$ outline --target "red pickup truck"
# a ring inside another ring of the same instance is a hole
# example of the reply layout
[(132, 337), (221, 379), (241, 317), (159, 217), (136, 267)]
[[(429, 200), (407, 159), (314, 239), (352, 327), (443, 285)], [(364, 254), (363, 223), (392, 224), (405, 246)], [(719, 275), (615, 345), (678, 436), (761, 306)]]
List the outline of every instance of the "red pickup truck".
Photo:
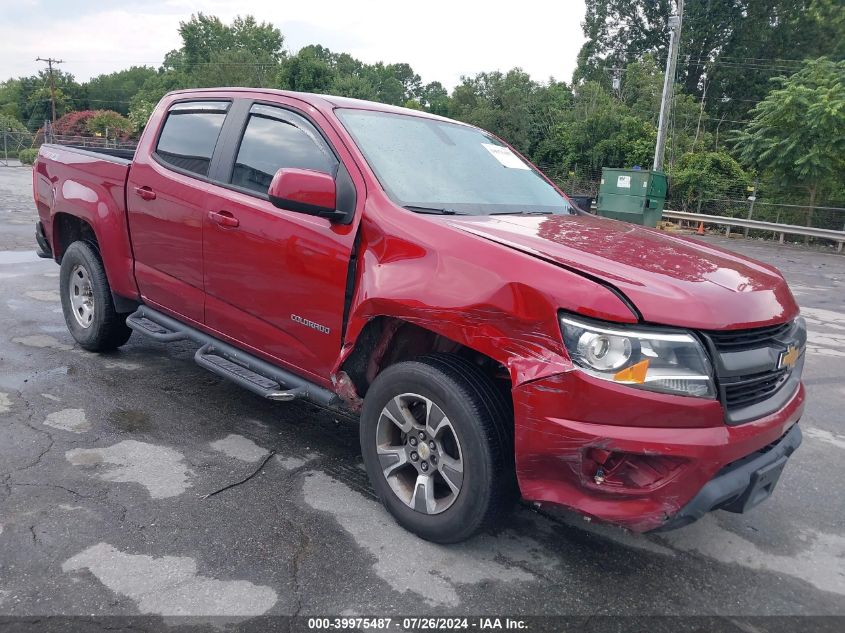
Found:
[(196, 363), (271, 400), (307, 399), (318, 404), (360, 412), (360, 448), (373, 488), (399, 523), (424, 538), (445, 543), (465, 539), (496, 520), (517, 496), (532, 502), (565, 506), (590, 517), (639, 531), (678, 528), (717, 508), (742, 513), (770, 495), (788, 458), (802, 441), (798, 424), (805, 396), (801, 378), (807, 329), (787, 285), (777, 269), (693, 240), (590, 215), (575, 207), (558, 188), (507, 144), (479, 128), (416, 111), (346, 98), (268, 90), (230, 88), (171, 92), (157, 106), (134, 153), (44, 144), (33, 170), (39, 252), (61, 264), (60, 289), (66, 325), (81, 347), (95, 352), (118, 348), (134, 331), (160, 341), (187, 339), (197, 342)]

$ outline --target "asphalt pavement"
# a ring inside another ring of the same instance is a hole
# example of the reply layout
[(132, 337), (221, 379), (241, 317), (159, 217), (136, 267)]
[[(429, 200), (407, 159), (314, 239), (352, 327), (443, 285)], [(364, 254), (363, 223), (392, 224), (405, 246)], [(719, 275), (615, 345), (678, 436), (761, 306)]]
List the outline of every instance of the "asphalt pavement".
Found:
[(740, 239), (704, 238), (778, 266), (786, 276), (810, 326), (805, 376), (808, 393), (803, 444), (787, 466), (773, 497), (745, 516), (718, 512), (683, 530), (657, 535), (634, 535), (563, 513), (551, 517), (521, 505), (500, 530), (451, 547), (421, 541), (396, 525), (373, 497), (360, 459), (356, 423), (304, 403), (270, 403), (196, 366), (193, 343), (160, 344), (136, 335), (116, 353), (97, 355), (80, 350), (66, 330), (59, 301), (57, 265), (34, 255), (33, 226), (36, 219), (28, 167), (0, 167), (0, 623), (36, 622), (48, 615), (143, 615), (164, 626), (172, 616), (215, 617), (219, 628), (231, 619), (278, 615), (565, 615), (587, 618), (599, 615), (716, 615), (729, 617), (845, 614), (845, 290), (845, 257), (829, 251)]

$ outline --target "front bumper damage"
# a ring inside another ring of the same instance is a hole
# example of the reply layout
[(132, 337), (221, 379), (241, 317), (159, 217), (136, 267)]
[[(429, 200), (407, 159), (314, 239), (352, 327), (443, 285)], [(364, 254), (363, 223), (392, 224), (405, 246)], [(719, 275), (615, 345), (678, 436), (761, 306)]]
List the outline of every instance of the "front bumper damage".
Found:
[(804, 410), (804, 388), (801, 384), (781, 409), (757, 420), (736, 426), (726, 425), (720, 402), (641, 391), (596, 380), (580, 372), (567, 372), (521, 385), (514, 390), (516, 468), (522, 496), (528, 501), (565, 506), (593, 519), (617, 524), (637, 532), (679, 528), (718, 508), (736, 511), (748, 510), (770, 494), (786, 460), (800, 443), (801, 433), (796, 424)]
[(754, 507), (770, 496), (789, 457), (801, 445), (802, 435), (799, 425), (795, 424), (784, 436), (774, 443), (744, 458), (725, 467), (698, 492), (696, 496), (658, 530), (665, 531), (680, 528), (697, 520), (708, 512), (717, 509), (738, 513), (742, 513)]

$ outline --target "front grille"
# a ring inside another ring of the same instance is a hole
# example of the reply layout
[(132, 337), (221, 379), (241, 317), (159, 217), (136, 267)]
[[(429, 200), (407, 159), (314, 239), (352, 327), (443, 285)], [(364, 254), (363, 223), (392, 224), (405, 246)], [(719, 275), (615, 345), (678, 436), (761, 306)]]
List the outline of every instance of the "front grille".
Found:
[(727, 379), (722, 381), (725, 404), (729, 409), (737, 409), (759, 403), (769, 398), (781, 387), (788, 377), (788, 369), (782, 369), (758, 374)]
[(701, 331), (713, 360), (716, 380), (727, 424), (741, 424), (771, 413), (784, 405), (797, 388), (803, 362), (801, 357), (793, 369), (779, 366), (783, 355), (792, 346), (802, 350), (806, 342), (806, 328), (801, 317), (793, 321), (765, 327), (742, 330)]
[(743, 330), (721, 331), (711, 331), (707, 333), (719, 352), (730, 352), (767, 346), (772, 342), (788, 332), (793, 327), (791, 322), (766, 327)]

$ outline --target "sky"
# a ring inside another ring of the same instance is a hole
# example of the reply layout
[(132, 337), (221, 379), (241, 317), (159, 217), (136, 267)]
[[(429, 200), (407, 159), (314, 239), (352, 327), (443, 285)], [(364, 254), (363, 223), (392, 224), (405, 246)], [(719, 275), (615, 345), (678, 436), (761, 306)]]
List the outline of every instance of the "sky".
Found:
[(251, 0), (244, 2), (213, 0), (0, 0), (0, 82), (10, 77), (33, 75), (44, 66), (36, 57), (63, 59), (60, 69), (73, 74), (80, 81), (135, 65), (158, 66), (168, 51), (180, 47), (178, 24), (199, 11), (219, 17), (226, 23), (239, 14), (253, 14), (258, 21), (271, 21), (285, 36), (285, 47), (293, 53), (307, 44), (320, 44), (338, 52), (347, 52), (365, 62), (409, 63), (425, 82), (440, 81), (449, 89), (458, 84), (462, 75), (521, 67), (537, 80), (557, 79), (569, 82), (584, 38), (581, 29), (585, 8), (583, 0), (522, 0), (516, 3), (499, 0), (429, 0), (413, 3), (401, 0), (320, 0), (316, 2), (287, 2), (283, 0)]

